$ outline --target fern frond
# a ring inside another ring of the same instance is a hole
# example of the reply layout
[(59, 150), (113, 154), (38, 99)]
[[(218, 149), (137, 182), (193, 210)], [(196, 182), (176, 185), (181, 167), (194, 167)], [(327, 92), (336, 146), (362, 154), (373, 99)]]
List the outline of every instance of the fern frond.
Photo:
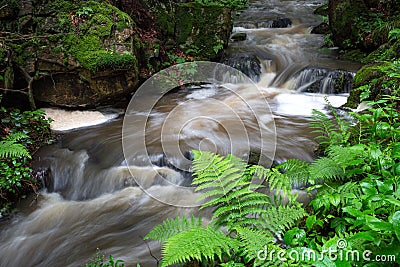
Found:
[(330, 138), (333, 132), (337, 131), (337, 127), (333, 120), (321, 111), (313, 109), (312, 112), (312, 120), (310, 123), (310, 127), (314, 129), (313, 133), (317, 133), (319, 134), (316, 138), (317, 141), (322, 145), (329, 145), (330, 143)]
[(365, 158), (369, 157), (368, 156), (365, 145), (357, 145), (355, 146), (350, 146), (346, 147), (338, 146), (331, 146), (328, 150), (328, 156), (332, 159), (345, 171), (347, 167), (358, 165), (358, 164), (363, 162)]
[(196, 218), (192, 215), (190, 219), (183, 217), (182, 218), (176, 217), (176, 219), (166, 219), (163, 223), (158, 225), (151, 230), (144, 238), (146, 240), (150, 239), (153, 240), (157, 240), (162, 243), (169, 238), (178, 234), (185, 231), (196, 228), (202, 228), (202, 217)]
[(302, 218), (307, 215), (306, 211), (302, 208), (298, 206), (280, 206), (278, 207), (269, 207), (264, 214), (261, 215), (261, 217), (266, 228), (267, 228), (273, 232), (277, 233), (281, 233), (286, 230), (292, 227)]
[(280, 164), (275, 168), (283, 172), (285, 176), (289, 179), (290, 183), (292, 186), (297, 185), (299, 186), (307, 184), (307, 183), (309, 179), (309, 165), (307, 162), (296, 159), (290, 159)]
[(247, 264), (252, 261), (254, 262), (253, 266), (261, 266), (265, 263), (259, 259), (259, 250), (263, 251), (266, 246), (273, 244), (275, 240), (271, 233), (267, 231), (257, 230), (239, 227), (235, 229), (239, 238), (242, 243), (241, 251), (241, 255), (244, 259)]
[(345, 177), (345, 173), (342, 167), (338, 164), (332, 159), (327, 157), (323, 157), (316, 160), (311, 164), (310, 169), (310, 180), (314, 182), (327, 181), (341, 180)]
[(6, 140), (4, 141), (0, 141), (0, 158), (8, 158), (24, 156), (24, 157), (31, 158), (31, 156), (26, 148), (21, 144), (17, 143), (13, 140), (9, 141), (10, 140)]
[(8, 158), (24, 156), (24, 157), (31, 158), (31, 156), (29, 152), (26, 147), (21, 144), (17, 143), (19, 141), (23, 139), (28, 137), (27, 135), (21, 132), (16, 132), (6, 137), (4, 140), (0, 141), (0, 158)]
[(209, 261), (213, 261), (217, 258), (222, 261), (222, 255), (230, 256), (231, 250), (241, 246), (241, 242), (226, 235), (220, 230), (215, 230), (209, 227), (205, 228), (194, 228), (171, 237), (167, 239), (162, 249), (163, 259), (161, 263), (161, 267), (173, 265), (187, 263), (193, 260), (196, 260), (200, 262)]
[(271, 202), (268, 195), (256, 192), (256, 190), (262, 188), (262, 185), (252, 184), (250, 181), (252, 177), (246, 163), (242, 160), (231, 155), (224, 157), (207, 152), (194, 151), (193, 169), (196, 173), (192, 183), (197, 186), (195, 190), (198, 191), (202, 190), (203, 192), (199, 199), (207, 201), (201, 205), (202, 209), (208, 207), (214, 207), (213, 225), (218, 226), (227, 226), (229, 230), (233, 226), (248, 224), (256, 222), (254, 219), (256, 215), (264, 212), (262, 207)]
[(282, 190), (285, 194), (289, 194), (292, 189), (292, 185), (290, 179), (289, 180), (286, 174), (280, 172), (278, 169), (274, 168), (268, 174), (266, 178), (266, 182), (267, 181), (269, 186), (268, 186), (270, 190), (275, 190), (278, 192)]

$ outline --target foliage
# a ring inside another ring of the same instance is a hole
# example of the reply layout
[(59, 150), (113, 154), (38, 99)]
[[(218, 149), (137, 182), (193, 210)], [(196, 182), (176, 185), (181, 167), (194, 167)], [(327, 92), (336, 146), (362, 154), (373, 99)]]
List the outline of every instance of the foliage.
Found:
[(31, 157), (27, 149), (22, 144), (16, 143), (20, 140), (28, 137), (28, 136), (22, 133), (15, 133), (11, 135), (6, 137), (3, 141), (0, 141), (0, 158), (5, 158), (22, 157), (26, 157), (30, 158)]
[[(374, 257), (379, 256), (385, 257), (389, 263), (399, 263), (400, 228), (400, 142), (398, 141), (400, 132), (400, 116), (397, 110), (399, 99), (395, 96), (385, 96), (381, 100), (369, 103), (371, 109), (361, 114), (351, 113), (344, 117), (339, 116), (332, 107), (330, 116), (315, 110), (312, 126), (319, 135), (318, 139), (323, 145), (323, 155), (310, 164), (296, 159), (289, 160), (271, 169), (266, 169), (260, 166), (247, 166), (245, 162), (231, 155), (224, 157), (208, 152), (194, 151), (193, 169), (195, 173), (193, 183), (202, 194), (200, 198), (203, 202), (200, 209), (212, 208), (213, 214), (210, 224), (204, 228), (199, 224), (194, 227), (181, 227), (182, 224), (189, 226), (189, 220), (182, 219), (169, 220), (148, 234), (147, 238), (157, 239), (164, 243), (162, 266), (168, 266), (172, 264), (198, 262), (204, 264), (229, 266), (373, 266)], [(312, 198), (305, 213), (295, 196), (290, 196), (293, 184), (300, 188), (306, 188)], [(264, 193), (266, 186), (273, 198)], [(326, 251), (334, 251), (335, 255), (328, 255)]]
[(214, 262), (216, 256), (221, 262), (223, 255), (230, 257), (230, 251), (241, 245), (239, 241), (224, 234), (221, 230), (217, 230), (210, 227), (205, 228), (193, 228), (187, 231), (184, 231), (167, 239), (163, 248), (163, 260), (160, 267), (181, 263), (185, 263), (191, 260), (196, 260), (199, 262)]
[(39, 110), (33, 111), (26, 111), (22, 112), (16, 109), (8, 110), (2, 106), (0, 109), (1, 127), (2, 125), (0, 134), (2, 138), (0, 142), (0, 208), (4, 214), (6, 207), (11, 207), (10, 203), (18, 199), (23, 194), (35, 187), (37, 182), (34, 178), (30, 163), (32, 153), (44, 144), (49, 142), (52, 137), (49, 124), (51, 120), (44, 117), (44, 112)]
[(194, 1), (205, 5), (213, 5), (218, 6), (227, 7), (234, 10), (244, 9), (247, 5), (248, 4), (248, 0), (196, 0)]
[(122, 263), (125, 261), (121, 260), (116, 260), (111, 254), (108, 258), (108, 260), (106, 260), (106, 258), (104, 254), (98, 249), (97, 248), (96, 255), (96, 256), (87, 263), (86, 264), (85, 266), (88, 267), (121, 267), (126, 266)]
[(202, 221), (201, 217), (196, 219), (193, 215), (189, 220), (185, 217), (181, 218), (177, 217), (176, 219), (168, 219), (164, 221), (162, 225), (158, 225), (153, 229), (146, 235), (145, 239), (150, 239), (157, 240), (162, 243), (169, 238), (181, 232), (187, 231), (194, 228), (202, 228)]
[[(196, 187), (196, 191), (202, 192), (199, 201), (203, 201), (200, 209), (213, 208), (213, 215), (210, 224), (204, 229), (200, 220), (193, 217), (189, 220), (185, 218), (165, 221), (162, 225), (156, 226), (144, 239), (157, 239), (163, 244), (163, 260), (161, 266), (165, 266), (193, 261), (204, 262), (224, 262), (229, 258), (235, 258), (238, 262), (242, 261), (249, 262), (257, 261), (256, 254), (263, 246), (256, 251), (249, 242), (259, 232), (263, 237), (260, 241), (268, 241), (270, 246), (275, 246), (276, 241), (271, 232), (278, 234), (294, 226), (306, 213), (299, 203), (293, 201), (294, 197), (285, 196), (290, 200), (285, 204), (280, 205), (273, 201), (268, 194), (257, 192), (265, 188), (260, 182), (264, 179), (271, 182), (271, 189), (278, 189), (286, 177), (274, 176), (269, 176), (270, 171), (260, 166), (248, 166), (243, 160), (231, 155), (225, 157), (208, 152), (200, 151), (193, 151), (194, 156), (193, 167), (196, 176), (192, 182)], [(224, 227), (227, 231), (221, 232), (219, 227)], [(290, 164), (286, 164), (282, 166), (289, 169)], [(288, 193), (282, 189), (283, 194)]]

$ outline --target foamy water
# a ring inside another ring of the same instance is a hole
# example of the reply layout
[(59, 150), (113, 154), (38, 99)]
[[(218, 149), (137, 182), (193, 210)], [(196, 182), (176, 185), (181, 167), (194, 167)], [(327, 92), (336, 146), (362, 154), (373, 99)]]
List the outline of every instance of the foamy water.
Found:
[(48, 108), (44, 108), (46, 118), (50, 118), (53, 120), (50, 124), (50, 126), (53, 131), (65, 131), (97, 125), (105, 123), (119, 116), (116, 114), (104, 114), (98, 111), (71, 111), (60, 109)]

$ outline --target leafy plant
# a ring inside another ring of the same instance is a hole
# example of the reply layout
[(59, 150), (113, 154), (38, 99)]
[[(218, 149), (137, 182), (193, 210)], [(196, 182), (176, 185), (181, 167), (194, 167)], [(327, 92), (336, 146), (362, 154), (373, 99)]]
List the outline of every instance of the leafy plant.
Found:
[[(194, 151), (193, 169), (195, 176), (193, 182), (197, 191), (202, 193), (200, 198), (203, 202), (200, 209), (211, 208), (213, 213), (212, 220), (208, 226), (202, 226), (196, 218), (168, 220), (150, 232), (146, 238), (157, 239), (163, 243), (163, 257), (162, 266), (193, 263), (226, 266), (372, 266), (373, 258), (355, 257), (367, 251), (376, 255), (383, 255), (392, 262), (399, 262), (400, 256), (398, 249), (400, 245), (400, 146), (399, 138), (400, 130), (400, 116), (397, 111), (398, 99), (394, 96), (387, 96), (378, 101), (369, 103), (371, 107), (368, 112), (360, 114), (351, 113), (349, 119), (341, 118), (332, 107), (332, 116), (315, 111), (312, 126), (319, 135), (318, 139), (323, 146), (322, 156), (310, 164), (296, 159), (289, 160), (271, 169), (266, 169), (260, 166), (247, 166), (245, 162), (231, 155), (224, 157), (207, 152)], [(291, 192), (294, 184), (301, 188), (306, 188), (312, 197), (306, 212)], [(326, 251), (336, 251), (336, 258), (326, 255)], [(345, 258), (340, 255), (350, 255), (355, 256)], [(302, 254), (302, 258), (290, 256)], [(350, 124), (354, 130), (350, 131)]]
[(1, 128), (0, 135), (2, 139), (0, 143), (0, 209), (2, 214), (6, 213), (12, 206), (12, 202), (18, 200), (18, 198), (30, 191), (35, 190), (37, 181), (33, 178), (33, 172), (30, 166), (31, 154), (42, 145), (51, 141), (52, 136), (49, 124), (51, 120), (44, 117), (44, 112), (39, 110), (33, 111), (26, 111), (22, 112), (16, 109), (12, 109), (8, 110), (4, 107), (0, 107)]
[(85, 266), (88, 267), (121, 267), (126, 266), (122, 263), (125, 261), (121, 260), (117, 260), (111, 255), (110, 255), (107, 260), (105, 256), (99, 249), (97, 249), (96, 254), (96, 256), (87, 263), (86, 264)]

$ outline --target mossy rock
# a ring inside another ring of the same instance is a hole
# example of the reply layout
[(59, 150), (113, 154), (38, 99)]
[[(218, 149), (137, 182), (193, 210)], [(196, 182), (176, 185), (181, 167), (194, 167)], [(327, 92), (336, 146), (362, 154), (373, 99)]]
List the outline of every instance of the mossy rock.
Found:
[(363, 100), (378, 100), (385, 95), (390, 95), (394, 93), (398, 93), (399, 86), (400, 82), (400, 63), (396, 61), (394, 62), (384, 62), (371, 64), (363, 66), (356, 74), (354, 81), (354, 88), (351, 92), (347, 102), (345, 106), (352, 108), (356, 108), (363, 98)]
[[(17, 41), (10, 41), (8, 45), (12, 48), (14, 65), (22, 66), (35, 80), (33, 84), (35, 97), (38, 102), (48, 103), (52, 105), (74, 107), (95, 106), (130, 93), (137, 87), (139, 80), (138, 62), (136, 56), (141, 45), (134, 31), (136, 25), (130, 16), (111, 5), (106, 1), (34, 1), (30, 22), (19, 26), (19, 30), (39, 37), (28, 38), (27, 40), (19, 39), (16, 33)], [(23, 20), (26, 16), (16, 20)]]

